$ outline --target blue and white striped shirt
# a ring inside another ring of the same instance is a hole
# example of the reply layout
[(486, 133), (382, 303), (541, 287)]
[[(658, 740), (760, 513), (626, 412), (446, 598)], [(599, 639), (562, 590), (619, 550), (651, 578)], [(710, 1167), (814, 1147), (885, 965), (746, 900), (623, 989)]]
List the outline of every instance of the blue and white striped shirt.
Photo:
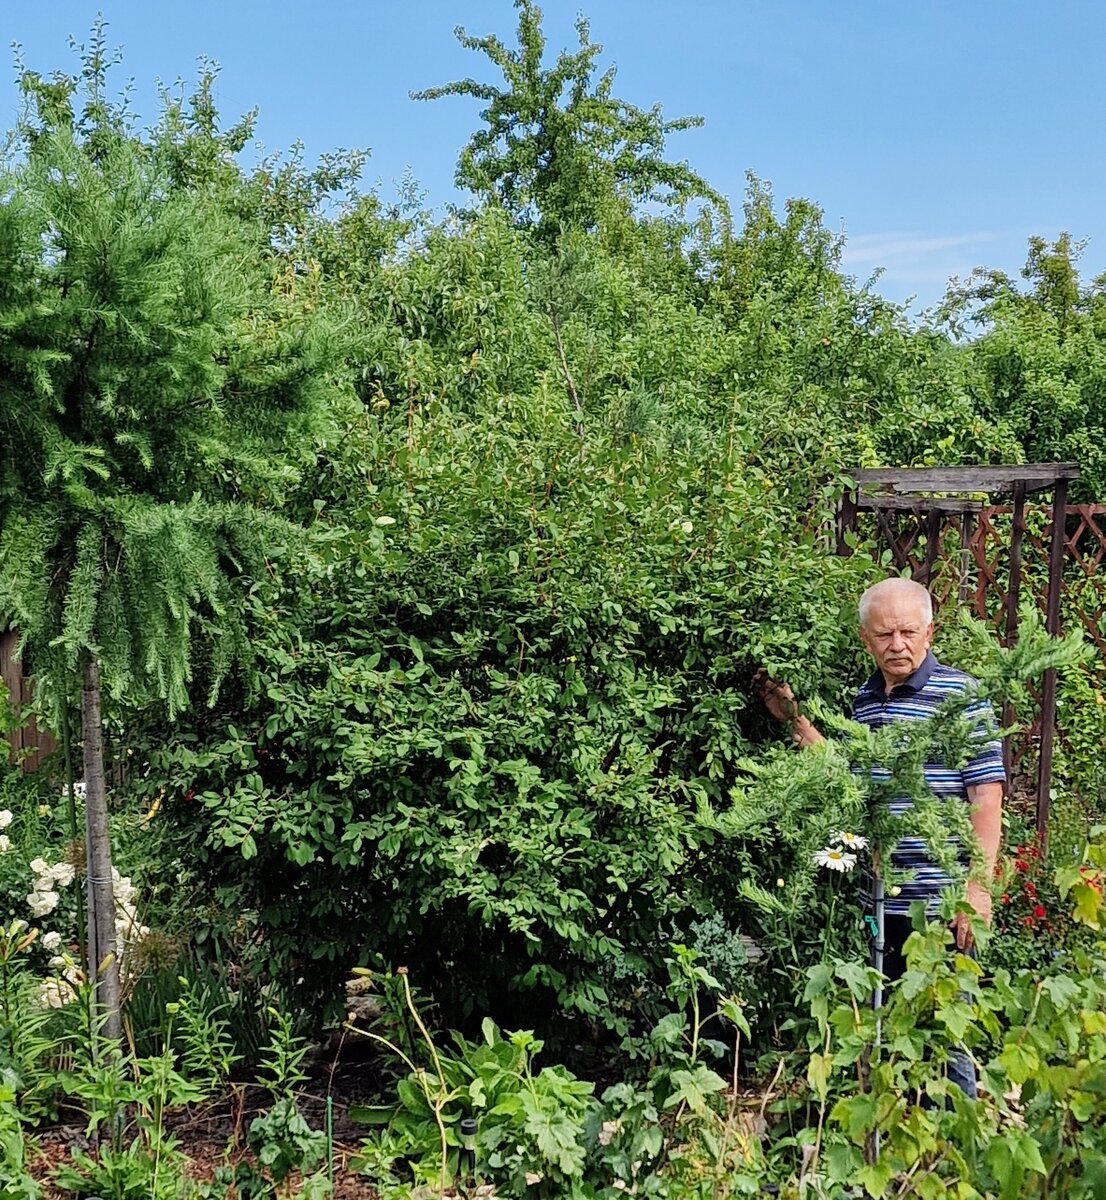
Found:
[[(940, 663), (930, 651), (916, 671), (886, 694), (883, 675), (878, 670), (859, 691), (852, 708), (853, 719), (875, 730), (898, 721), (924, 720), (932, 716), (945, 699), (975, 686), (975, 680), (965, 673)], [(886, 897), (886, 913), (907, 915), (911, 901), (923, 899), (930, 910), (935, 909), (940, 892), (955, 882), (932, 861), (922, 838), (902, 838), (892, 853), (892, 866), (908, 874), (897, 897)], [(968, 787), (1005, 780), (1001, 742), (997, 738), (982, 745), (978, 753), (960, 769), (952, 769), (942, 762), (927, 763), (923, 769), (929, 790), (938, 798), (957, 797), (968, 803)], [(996, 729), (991, 703), (982, 699), (970, 705), (964, 715), (979, 730)], [(912, 807), (911, 799), (904, 797), (888, 802), (893, 815), (902, 815)], [(861, 880), (861, 903), (870, 902), (868, 880)], [(876, 780), (889, 778), (889, 773), (876, 767), (871, 774)]]

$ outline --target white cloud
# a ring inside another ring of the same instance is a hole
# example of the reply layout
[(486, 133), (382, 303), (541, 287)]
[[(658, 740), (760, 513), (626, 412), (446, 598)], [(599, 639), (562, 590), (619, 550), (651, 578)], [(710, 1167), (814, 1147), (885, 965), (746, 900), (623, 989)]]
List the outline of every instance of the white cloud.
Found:
[(978, 231), (958, 234), (922, 234), (906, 232), (871, 233), (848, 236), (842, 254), (842, 269), (863, 280), (878, 270), (882, 271), (876, 286), (881, 293), (900, 299), (912, 294), (926, 304), (940, 297), (951, 277), (966, 278), (974, 269), (988, 262), (988, 246), (999, 238), (998, 233)]

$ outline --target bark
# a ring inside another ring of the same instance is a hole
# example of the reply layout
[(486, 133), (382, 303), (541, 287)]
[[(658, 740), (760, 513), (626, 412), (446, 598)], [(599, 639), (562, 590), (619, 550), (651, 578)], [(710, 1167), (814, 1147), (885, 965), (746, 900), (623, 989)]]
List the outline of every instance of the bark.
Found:
[(85, 652), (83, 663), (82, 725), (85, 795), (85, 820), (87, 863), (88, 977), (93, 986), (93, 1011), (97, 1022), (102, 1022), (102, 1037), (110, 1044), (118, 1044), (121, 1038), (120, 981), (116, 941), (111, 849), (104, 769), (99, 664), (95, 653)]

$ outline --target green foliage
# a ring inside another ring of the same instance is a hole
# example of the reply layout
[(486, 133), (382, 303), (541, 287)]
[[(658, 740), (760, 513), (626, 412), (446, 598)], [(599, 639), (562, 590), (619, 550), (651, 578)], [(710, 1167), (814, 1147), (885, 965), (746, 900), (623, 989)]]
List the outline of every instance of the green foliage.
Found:
[[(454, 1034), (455, 1051), (439, 1051), (423, 1024), (407, 990), (404, 998), (424, 1037), (423, 1056), (430, 1052), (426, 1067), (405, 1059), (411, 1073), (397, 1083), (395, 1102), (382, 1107), (356, 1109), (353, 1116), (382, 1129), (362, 1145), (362, 1169), (390, 1196), (408, 1196), (421, 1184), (441, 1191), (452, 1178), (489, 1181), (509, 1195), (588, 1198), (613, 1195), (624, 1188), (640, 1188), (650, 1195), (673, 1198), (701, 1194), (695, 1189), (714, 1186), (713, 1195), (741, 1194), (753, 1186), (757, 1157), (740, 1134), (727, 1146), (736, 1129), (733, 1107), (726, 1111), (721, 1101), (726, 1082), (702, 1061), (702, 1030), (710, 1019), (699, 1015), (700, 989), (717, 986), (691, 950), (673, 946), (668, 995), (680, 1008), (667, 1014), (640, 1045), (650, 1064), (640, 1087), (628, 1082), (613, 1085), (596, 1101), (592, 1084), (577, 1079), (562, 1066), (534, 1068), (543, 1044), (528, 1031), (505, 1036), (486, 1018), (478, 1044)], [(747, 1035), (749, 1030), (738, 1001), (729, 998), (720, 1011)], [(466, 1136), (472, 1137), (474, 1150), (466, 1151)]]
[(518, 50), (510, 50), (497, 36), (471, 37), (459, 26), (456, 35), (465, 48), (482, 52), (504, 73), (503, 89), (469, 79), (415, 93), (415, 99), (436, 99), (449, 95), (466, 95), (487, 103), (481, 115), (487, 126), (478, 130), (461, 152), (455, 181), (482, 199), (500, 202), (515, 219), (534, 226), (545, 238), (555, 237), (562, 227), (593, 229), (617, 206), (631, 207), (653, 201), (684, 205), (691, 198), (708, 198), (725, 211), (725, 202), (685, 164), (669, 164), (663, 157), (666, 136), (702, 124), (701, 117), (664, 121), (659, 104), (647, 111), (612, 96), (615, 68), (610, 66), (596, 82), (592, 82), (602, 46), (590, 41), (590, 25), (583, 15), (576, 22), (580, 50), (560, 53), (553, 67), (542, 69), (545, 47), (541, 9), (531, 0), (518, 0)]
[(1106, 368), (1106, 311), (1101, 278), (1088, 285), (1080, 281), (1077, 265), (1082, 246), (1064, 232), (1050, 245), (1041, 237), (1031, 237), (1023, 275), (1031, 289), (1025, 293), (1003, 272), (981, 271), (964, 288), (954, 289), (946, 300), (946, 313), (958, 329), (973, 321), (983, 330), (965, 351), (969, 385), (978, 411), (984, 418), (1004, 424), (1023, 446), (1027, 461), (1078, 461), (1082, 473), (1072, 490), (1072, 500), (1096, 502), (1106, 495), (1105, 413), (1101, 386)]
[[(984, 981), (977, 963), (951, 950), (946, 926), (918, 926), (906, 943), (907, 971), (888, 991), (879, 1018), (866, 1002), (874, 981), (872, 971), (841, 962), (812, 969), (808, 989), (818, 1029), (812, 1032), (809, 1080), (820, 1105), (811, 1171), (828, 1186), (861, 1185), (868, 1196), (886, 1196), (915, 1178), (930, 1180), (922, 1196), (1094, 1196), (1103, 1170), (1101, 1150), (1106, 1108), (1102, 1103), (1103, 983), (1101, 951), (1078, 953), (1042, 975), (1039, 970), (997, 971), (992, 982)], [(980, 1100), (971, 1102), (943, 1076), (947, 1055), (962, 1046), (980, 1063)], [(879, 1136), (879, 1158), (874, 1162), (864, 1156), (873, 1136)]]
[(309, 443), (333, 388), (334, 324), (309, 314), (294, 290), (275, 290), (256, 233), (216, 192), (174, 185), (175, 125), (146, 142), (128, 130), (124, 113), (103, 99), (107, 63), (97, 42), (84, 61), (86, 105), (79, 119), (72, 110), (77, 81), (21, 77), (29, 106), (13, 156), (4, 165), (5, 204), (0, 219), (0, 258), (3, 267), (0, 414), (0, 564), (0, 611), (14, 619), (41, 672), (72, 670), (82, 649), (100, 653), (108, 686), (134, 703), (145, 691), (169, 701), (170, 712), (187, 702), (197, 634), (210, 635), (204, 673), (212, 686), (247, 648), (233, 593), (258, 572), (282, 533), (256, 503), (276, 504), (310, 456)]
[(42, 1193), (40, 1186), (27, 1170), (26, 1144), (23, 1129), (24, 1118), (15, 1104), (15, 1091), (8, 1082), (0, 1084), (0, 1194), (11, 1200), (38, 1200)]

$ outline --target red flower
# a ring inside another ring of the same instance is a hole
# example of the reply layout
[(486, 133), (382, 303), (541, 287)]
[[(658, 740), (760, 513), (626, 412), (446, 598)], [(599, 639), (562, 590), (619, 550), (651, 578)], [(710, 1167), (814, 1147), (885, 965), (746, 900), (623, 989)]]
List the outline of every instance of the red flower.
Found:
[(1020, 873), (1025, 873), (1028, 869), (1028, 863), (1023, 859), (1019, 858), (1015, 860), (1014, 866), (1016, 871)]
[(184, 793), (183, 798), (184, 802), (191, 802), (194, 798), (194, 791), (190, 789)]
[(1037, 890), (1035, 884), (1031, 881), (1027, 880), (1024, 885), (1024, 890), (1030, 897), (1035, 899), (1037, 895)]
[(1035, 927), (1035, 920), (1033, 916), (1027, 916), (1022, 919), (1024, 925), (1031, 928)]
[(1010, 905), (1012, 901), (1010, 895), (1004, 893), (1001, 898), (1002, 905)]
[(1039, 919), (1046, 917), (1046, 910), (1043, 905), (1037, 904), (1034, 909), (1034, 916)]

